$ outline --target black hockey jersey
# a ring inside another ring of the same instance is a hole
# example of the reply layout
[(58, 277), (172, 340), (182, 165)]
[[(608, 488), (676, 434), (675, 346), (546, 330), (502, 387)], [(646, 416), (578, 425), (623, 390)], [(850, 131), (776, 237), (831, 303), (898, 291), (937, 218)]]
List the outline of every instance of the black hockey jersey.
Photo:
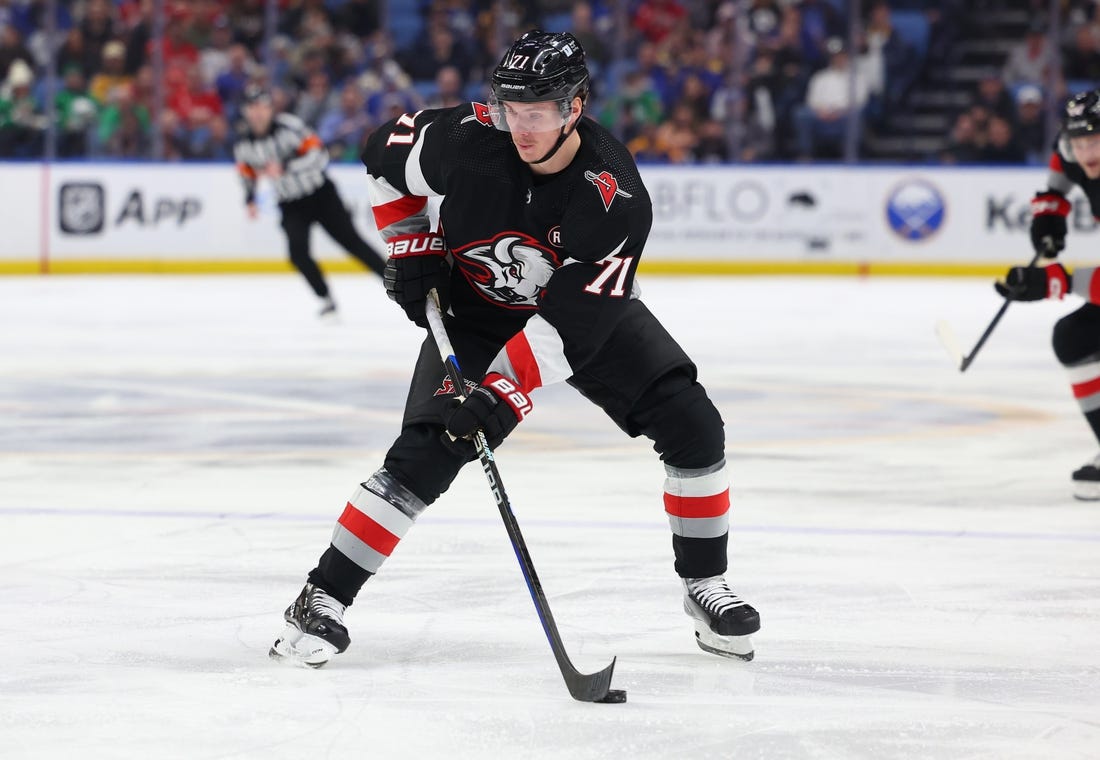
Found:
[[(1074, 160), (1068, 137), (1060, 133), (1056, 141), (1049, 163), (1048, 187), (1068, 196), (1074, 185), (1081, 187), (1088, 199), (1093, 217), (1100, 220), (1100, 179), (1089, 179), (1083, 168)], [(1072, 291), (1094, 304), (1100, 304), (1100, 269), (1093, 267), (1074, 267), (1072, 282)]]
[(443, 196), (439, 220), (452, 263), (450, 290), (451, 311), (461, 324), (505, 344), (490, 369), (512, 378), (527, 390), (568, 378), (599, 350), (634, 294), (634, 274), (652, 223), (652, 203), (627, 149), (597, 123), (583, 117), (577, 127), (582, 144), (572, 163), (559, 173), (548, 176), (535, 175), (516, 153), (509, 134), (493, 127), (486, 105), (473, 103), (448, 109), (428, 110), (401, 116), (375, 131), (362, 154), (370, 177), (370, 195), (378, 228), (385, 240), (399, 234), (428, 231), (427, 196)]
[(247, 204), (253, 202), (258, 175), (269, 162), (276, 162), (283, 168), (283, 174), (273, 181), (280, 204), (300, 199), (317, 191), (326, 181), (325, 169), (329, 160), (327, 151), (318, 136), (297, 116), (285, 112), (274, 116), (267, 134), (254, 135), (245, 123), (241, 125), (239, 136), (234, 145), (234, 158), (245, 188)]

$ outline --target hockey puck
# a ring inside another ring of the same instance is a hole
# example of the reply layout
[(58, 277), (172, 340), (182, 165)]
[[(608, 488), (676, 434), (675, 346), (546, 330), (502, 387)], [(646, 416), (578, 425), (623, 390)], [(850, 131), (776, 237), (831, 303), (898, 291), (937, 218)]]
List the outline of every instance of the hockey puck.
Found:
[(627, 700), (627, 694), (625, 690), (611, 689), (604, 697), (595, 701), (599, 703), (625, 703)]

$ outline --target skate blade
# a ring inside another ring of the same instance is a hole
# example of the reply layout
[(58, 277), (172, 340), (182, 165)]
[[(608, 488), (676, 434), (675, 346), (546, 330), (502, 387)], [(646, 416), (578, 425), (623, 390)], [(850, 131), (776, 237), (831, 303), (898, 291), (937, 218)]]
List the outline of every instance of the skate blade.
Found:
[(1077, 500), (1086, 501), (1100, 501), (1100, 482), (1086, 481), (1074, 481), (1074, 491), (1073, 495)]
[(750, 635), (738, 636), (723, 636), (713, 633), (707, 624), (696, 620), (695, 631), (696, 644), (704, 651), (721, 656), (750, 662), (754, 657), (754, 648)]
[(271, 647), (268, 654), (272, 660), (289, 665), (314, 669), (324, 666), (337, 652), (336, 647), (326, 641), (315, 636), (305, 634), (294, 625), (288, 624), (282, 635), (277, 638)]

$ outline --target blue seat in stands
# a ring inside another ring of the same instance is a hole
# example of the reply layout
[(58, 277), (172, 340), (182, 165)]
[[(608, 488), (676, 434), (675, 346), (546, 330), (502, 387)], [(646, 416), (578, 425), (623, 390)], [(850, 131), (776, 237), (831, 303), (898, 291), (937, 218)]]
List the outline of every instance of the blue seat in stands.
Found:
[(891, 23), (901, 38), (914, 47), (919, 61), (923, 63), (927, 55), (930, 31), (928, 19), (923, 12), (915, 11), (892, 10), (890, 14)]
[(399, 49), (407, 48), (415, 43), (422, 30), (423, 25), (421, 15), (415, 3), (398, 2), (387, 4), (387, 10), (386, 29), (393, 38), (395, 46)]

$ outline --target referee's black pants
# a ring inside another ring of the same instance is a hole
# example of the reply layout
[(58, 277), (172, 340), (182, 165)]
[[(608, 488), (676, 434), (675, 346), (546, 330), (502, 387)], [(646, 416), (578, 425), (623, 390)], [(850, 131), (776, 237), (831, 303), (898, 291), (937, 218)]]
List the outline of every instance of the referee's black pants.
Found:
[(355, 227), (350, 215), (331, 180), (326, 179), (325, 183), (315, 192), (298, 200), (280, 203), (282, 217), (281, 224), (287, 236), (290, 261), (305, 278), (317, 296), (326, 297), (330, 291), (320, 268), (311, 256), (310, 245), (310, 230), (313, 223), (318, 223), (340, 246), (381, 277), (385, 264), (385, 258), (362, 238)]

